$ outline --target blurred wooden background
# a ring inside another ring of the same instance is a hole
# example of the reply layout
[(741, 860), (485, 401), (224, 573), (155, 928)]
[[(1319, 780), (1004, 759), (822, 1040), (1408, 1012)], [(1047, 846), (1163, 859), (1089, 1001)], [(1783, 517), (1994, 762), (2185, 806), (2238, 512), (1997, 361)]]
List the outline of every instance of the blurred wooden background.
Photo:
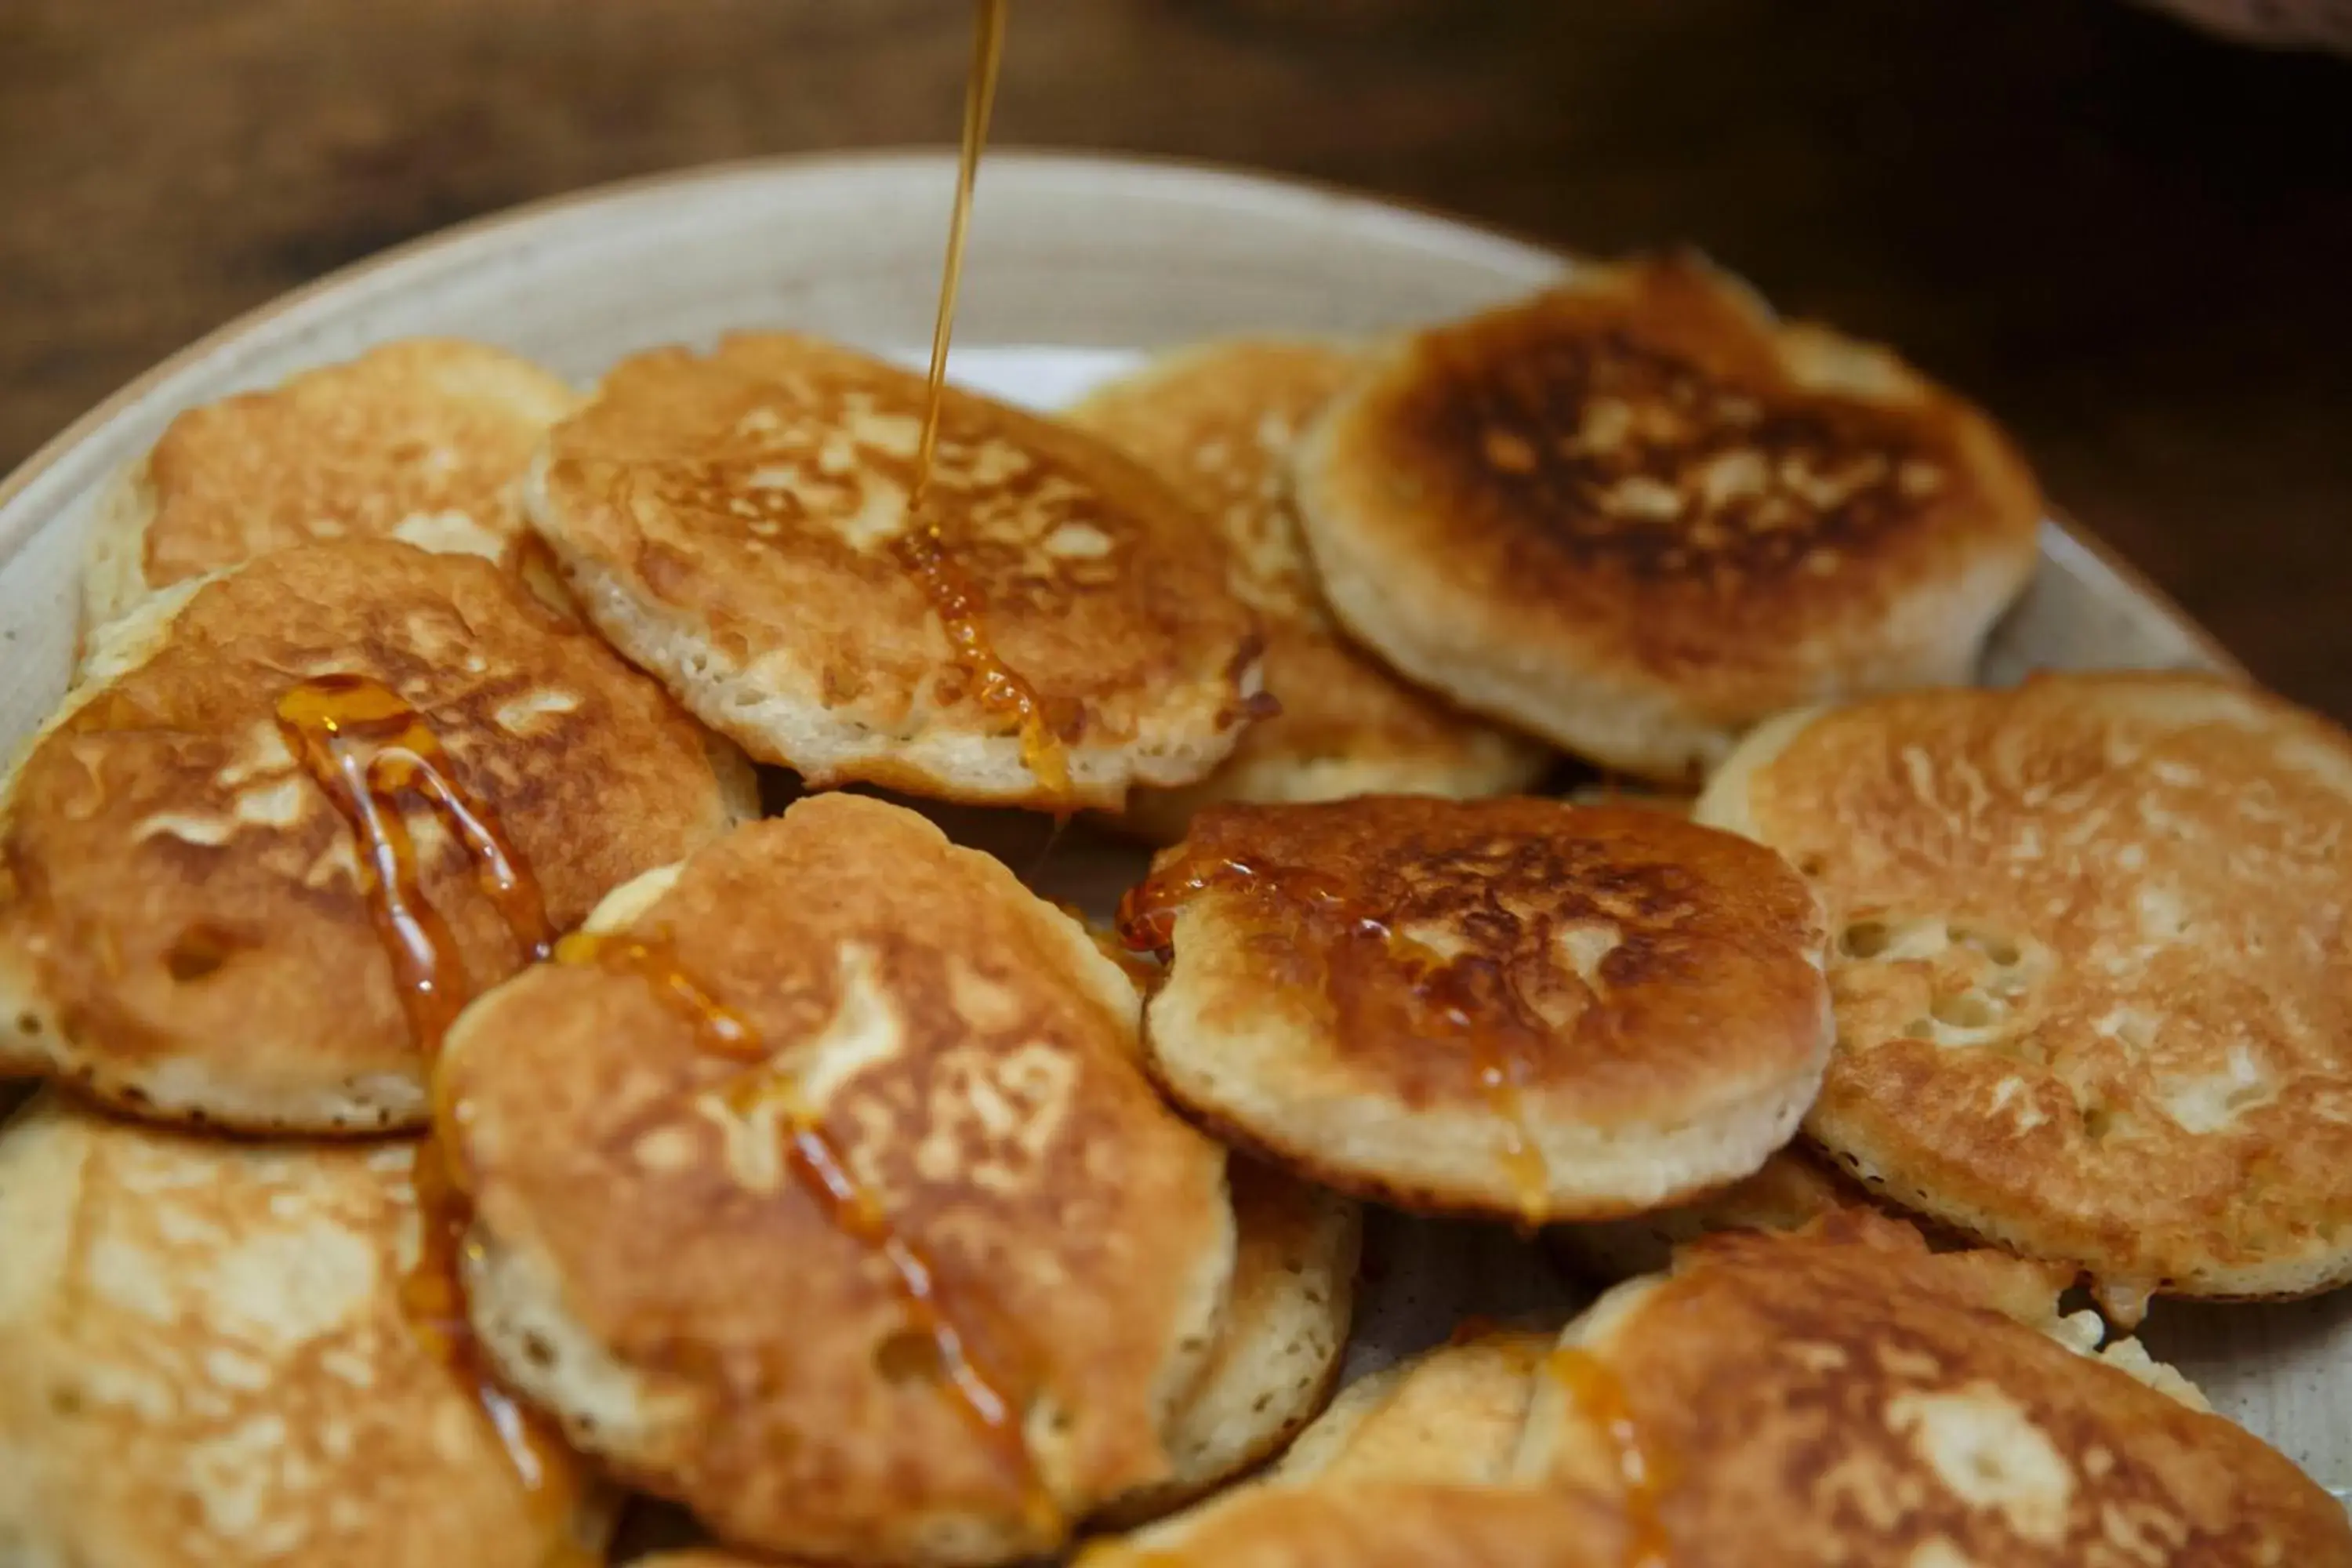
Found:
[[(1386, 191), (1591, 250), (1689, 238), (1749, 275), (1781, 304), (1886, 340), (1990, 405), (2022, 436), (2054, 496), (2168, 588), (2275, 685), (2352, 716), (2352, 63), (2233, 50), (2112, 0), (1018, 0), (997, 125), (1003, 142), (1145, 150), (1255, 164)], [(12, 464), (113, 386), (231, 314), (386, 245), (535, 196), (650, 170), (758, 153), (947, 140), (955, 128), (970, 19), (963, 0), (0, 0), (0, 468)]]

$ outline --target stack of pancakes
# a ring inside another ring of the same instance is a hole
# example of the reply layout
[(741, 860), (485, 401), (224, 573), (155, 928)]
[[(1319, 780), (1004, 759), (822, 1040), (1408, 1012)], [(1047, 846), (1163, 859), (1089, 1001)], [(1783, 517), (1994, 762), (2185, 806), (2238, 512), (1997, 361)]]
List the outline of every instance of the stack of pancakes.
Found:
[[(1882, 352), (1789, 323), (1703, 262), (1670, 257), (1580, 269), (1545, 295), (1383, 342), (1237, 340), (1166, 355), (1055, 420), (951, 390), (922, 477), (920, 378), (832, 343), (775, 332), (635, 356), (586, 394), (478, 344), (407, 342), (183, 416), (110, 492), (92, 551), (80, 676), (0, 786), (0, 1072), (50, 1080), (0, 1129), (0, 1568), (216, 1563), (987, 1565), (1075, 1552), (1107, 1563), (1617, 1564), (2352, 1564), (2341, 1508), (2126, 1336), (2152, 1296), (2279, 1297), (2352, 1279), (2351, 740), (2268, 697), (2202, 676), (2049, 675), (2006, 693), (1966, 689), (1984, 637), (2033, 569), (2041, 508), (2031, 477), (1989, 420)], [(1366, 1342), (1341, 1392), (1360, 1287), (1477, 1221), (1549, 1235), (1622, 1281), (1575, 1318), (1462, 1321), (1441, 1346)], [(611, 1542), (628, 1496), (665, 1507), (675, 1551)], [(1589, 782), (1533, 795), (1564, 754)]]

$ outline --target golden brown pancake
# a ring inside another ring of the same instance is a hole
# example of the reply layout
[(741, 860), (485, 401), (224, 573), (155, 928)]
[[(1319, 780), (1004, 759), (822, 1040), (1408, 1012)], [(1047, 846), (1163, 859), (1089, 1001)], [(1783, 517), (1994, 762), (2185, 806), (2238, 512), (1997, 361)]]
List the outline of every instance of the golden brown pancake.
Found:
[(2032, 475), (1992, 424), (1884, 352), (1810, 325), (1781, 325), (1746, 288), (1693, 258), (1665, 257), (1579, 269), (1549, 293), (1406, 339), (1329, 411), (1300, 447), (1295, 485), (1307, 538), (1339, 620), (1409, 679), (1606, 766), (1674, 783), (1721, 757), (1747, 726), (1797, 703), (1968, 678), (1987, 630), (2033, 571), (2042, 507)]
[(1570, 1327), (1538, 1384), (1517, 1473), (1521, 1485), (1564, 1484), (1613, 1493), (1633, 1542), (1630, 1561), (1779, 1568), (1840, 1563), (1969, 1568), (2081, 1568), (2092, 1563), (2189, 1568), (2352, 1564), (2352, 1527), (2339, 1503), (2243, 1429), (2142, 1382), (2130, 1364), (2195, 1401), (2183, 1382), (2138, 1353), (2094, 1355), (2063, 1341), (2094, 1314), (2061, 1322), (2053, 1304), (2062, 1273), (1991, 1253), (1932, 1255), (1907, 1226), (1853, 1215), (1808, 1234), (1722, 1233), (1685, 1250), (1672, 1277), (1621, 1286)]
[(2232, 1297), (2308, 1293), (2352, 1278), (2352, 963), (2340, 915), (2352, 900), (2352, 742), (2336, 726), (2249, 689), (2200, 675), (2040, 676), (2016, 690), (1926, 692), (1772, 723), (1743, 747), (1706, 792), (1701, 816), (1770, 844), (1811, 873), (1839, 935), (1829, 960), (1840, 1041), (1809, 1129), (1850, 1168), (1895, 1201), (1981, 1238), (2087, 1269), (2117, 1319), (2134, 1321), (2147, 1293)]
[(703, 357), (675, 348), (635, 356), (613, 370), (593, 404), (555, 430), (530, 487), (531, 517), (597, 626), (715, 729), (820, 786), (856, 779), (940, 798), (1051, 807), (1119, 806), (1131, 784), (1181, 785), (1205, 776), (1232, 750), (1248, 719), (1262, 646), (1252, 616), (1227, 591), (1225, 552), (1192, 506), (1153, 474), (1097, 438), (966, 393), (947, 394), (933, 482), (919, 521), (907, 504), (925, 394), (922, 377), (814, 338), (739, 333)]
[(1351, 1325), (1362, 1229), (1360, 1210), (1351, 1200), (1300, 1182), (1262, 1163), (1235, 1158), (1228, 1165), (1236, 1240), (1233, 1269), (1215, 1342), (1195, 1383), (1171, 1414), (1164, 1433), (1174, 1472), (1170, 1481), (1118, 1504), (1108, 1517), (1125, 1522), (1160, 1514), (1254, 1467), (1283, 1448), (1326, 1405), (1336, 1383)]
[(1794, 1230), (1834, 1212), (1874, 1205), (1869, 1191), (1817, 1152), (1797, 1143), (1772, 1155), (1753, 1175), (1685, 1204), (1617, 1220), (1559, 1226), (1545, 1234), (1575, 1264), (1608, 1281), (1668, 1268), (1675, 1247), (1721, 1230)]
[[(317, 1132), (420, 1125), (426, 1114), (419, 1057), (370, 894), (377, 875), (351, 825), (290, 749), (277, 710), (288, 694), (317, 677), (372, 677), (416, 710), (447, 755), (441, 772), (518, 852), (557, 931), (569, 928), (616, 883), (684, 855), (753, 809), (748, 768), (593, 636), (544, 609), (513, 576), (476, 557), (429, 553), (401, 542), (355, 541), (289, 549), (161, 596), (102, 637), (78, 686), (0, 789), (0, 1070), (68, 1077), (123, 1110), (253, 1131)], [(512, 972), (525, 956), (464, 840), (413, 791), (392, 798), (413, 836), (422, 892), (447, 923), (465, 970), (440, 982), (479, 988)]]
[(238, 395), (179, 414), (150, 452), (125, 470), (101, 502), (84, 579), (84, 626), (94, 629), (122, 616), (158, 590), (289, 545), (339, 539), (394, 538), (431, 550), (469, 552), (512, 564), (525, 536), (515, 488), (545, 430), (579, 401), (563, 381), (506, 352), (457, 339), (416, 339), (385, 343), (352, 361), (302, 373), (272, 390)]
[(1303, 1434), (1267, 1477), (1270, 1484), (1423, 1481), (1477, 1485), (1504, 1480), (1513, 1464), (1534, 1389), (1534, 1376), (1552, 1342), (1552, 1334), (1512, 1328), (1482, 1329), (1466, 1324), (1454, 1340), (1354, 1381)]
[(1178, 1103), (1226, 1135), (1326, 1184), (1417, 1209), (1495, 1215), (1531, 1222), (1611, 1216), (1659, 1205), (1748, 1174), (1787, 1140), (1813, 1094), (1830, 1040), (1820, 915), (1802, 881), (1778, 858), (1736, 838), (1654, 811), (1578, 807), (1528, 798), (1465, 802), (1399, 795), (1296, 806), (1216, 806), (1199, 815), (1182, 848), (1164, 854), (1127, 910), (1134, 945), (1173, 949), (1172, 966), (1150, 1006), (1147, 1045), (1154, 1073)]
[(1564, 1489), (1526, 1489), (1396, 1479), (1293, 1488), (1255, 1486), (1237, 1489), (1136, 1536), (1095, 1543), (1078, 1557), (1079, 1568), (1629, 1568), (1622, 1522), (1612, 1510), (1588, 1493)]
[[(588, 1568), (611, 1513), (564, 1455), (551, 1451), (548, 1488), (527, 1491), (466, 1387), (425, 1349), (400, 1312), (400, 1272), (418, 1244), (406, 1144), (258, 1144), (201, 1138), (102, 1116), (51, 1092), (0, 1131), (0, 1560), (16, 1568), (184, 1568), (190, 1564), (327, 1563), (357, 1568)], [(592, 1544), (565, 1556), (555, 1549), (583, 1535)]]
[(1339, 344), (1300, 341), (1236, 339), (1176, 351), (1097, 391), (1064, 416), (1155, 467), (1202, 510), (1230, 548), (1234, 595), (1258, 614), (1266, 636), (1265, 682), (1282, 711), (1251, 728), (1224, 766), (1186, 790), (1139, 792), (1129, 803), (1125, 822), (1160, 843), (1180, 839), (1191, 813), (1210, 802), (1316, 800), (1383, 792), (1466, 796), (1514, 792), (1532, 783), (1546, 764), (1543, 747), (1470, 717), (1402, 680), (1338, 632), (1306, 552), (1289, 495), (1289, 458), (1299, 431), (1364, 367), (1361, 353)]
[(603, 949), (525, 973), (468, 1009), (436, 1078), (441, 1126), (478, 1201), (467, 1275), (473, 1323), (501, 1373), (630, 1483), (688, 1506), (726, 1543), (748, 1551), (865, 1562), (992, 1563), (1054, 1548), (1076, 1518), (1171, 1473), (1160, 1434), (1212, 1345), (1234, 1252), (1223, 1152), (1167, 1112), (1136, 1066), (1136, 990), (1078, 928), (986, 856), (955, 847), (910, 810), (837, 793), (813, 796), (614, 895), (588, 929), (608, 933)]
[(1517, 1330), (1465, 1332), (1465, 1336), (1353, 1383), (1263, 1479), (1238, 1487), (1125, 1540), (1097, 1543), (1080, 1558), (1083, 1563), (1522, 1563), (1618, 1568), (1622, 1524), (1613, 1510), (1575, 1492), (1508, 1487), (1537, 1379), (1555, 1336)]

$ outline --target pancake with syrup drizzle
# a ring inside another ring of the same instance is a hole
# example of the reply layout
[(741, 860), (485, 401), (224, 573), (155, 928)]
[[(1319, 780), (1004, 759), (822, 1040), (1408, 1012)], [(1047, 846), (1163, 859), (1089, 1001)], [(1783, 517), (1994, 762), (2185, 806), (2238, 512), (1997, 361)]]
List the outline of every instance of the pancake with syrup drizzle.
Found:
[(2032, 476), (1990, 420), (1884, 352), (1811, 325), (1781, 325), (1743, 285), (1691, 257), (1670, 257), (1576, 269), (1552, 291), (1404, 340), (1326, 415), (1300, 447), (1294, 485), (1307, 542), (1340, 621), (1411, 679), (1612, 769), (1676, 783), (1716, 760), (1753, 723), (1798, 703), (1969, 678), (1984, 636), (2034, 569), (2042, 507)]
[[(286, 549), (159, 597), (102, 637), (78, 687), (34, 741), (0, 797), (0, 1071), (56, 1075), (140, 1116), (262, 1131), (326, 1132), (413, 1126), (425, 1121), (423, 1056), (404, 1006), (415, 984), (459, 997), (513, 971), (530, 952), (512, 923), (520, 903), (563, 931), (620, 881), (679, 858), (755, 810), (750, 770), (589, 632), (545, 609), (513, 576), (476, 557), (430, 553), (397, 542), (353, 542)], [(383, 937), (373, 898), (389, 852), (450, 929), (457, 973), (402, 970)], [(363, 797), (404, 847), (367, 842), (348, 814)], [(318, 726), (352, 720), (342, 742)]]
[(2014, 690), (1922, 692), (1787, 720), (1759, 730), (1707, 789), (1701, 816), (1772, 845), (1811, 875), (1838, 934), (1829, 959), (1840, 1040), (1808, 1128), (1842, 1163), (1890, 1199), (1978, 1237), (2086, 1269), (2114, 1319), (2134, 1322), (2149, 1294), (2258, 1298), (2307, 1293), (2352, 1281), (2352, 959), (2345, 931), (2352, 900), (2352, 738), (2332, 723), (2250, 689), (2204, 675), (2039, 676)]
[(1166, 1425), (1166, 1443), (1175, 1472), (1170, 1481), (1117, 1504), (1110, 1517), (1125, 1520), (1150, 1517), (1213, 1488), (1278, 1452), (1326, 1405), (1339, 1375), (1351, 1325), (1362, 1229), (1360, 1210), (1350, 1199), (1302, 1183), (1267, 1165), (1236, 1156), (1228, 1164), (1237, 1245), (1215, 1345), (1199, 1376)]
[(241, 394), (179, 414), (152, 450), (124, 469), (100, 503), (83, 580), (86, 631), (119, 618), (159, 590), (289, 545), (346, 538), (394, 538), (431, 550), (468, 552), (516, 565), (526, 539), (516, 487), (545, 430), (577, 405), (578, 395), (559, 378), (504, 351), (461, 340), (419, 339), (387, 343), (352, 361), (302, 373), (272, 390)]
[(1251, 728), (1227, 763), (1202, 783), (1182, 790), (1137, 792), (1123, 818), (1130, 827), (1162, 843), (1181, 838), (1190, 814), (1209, 802), (1312, 800), (1384, 793), (1477, 795), (1515, 792), (1533, 783), (1548, 761), (1545, 748), (1468, 716), (1407, 683), (1339, 632), (1325, 604), (1289, 499), (1289, 457), (1298, 432), (1363, 369), (1363, 356), (1346, 346), (1306, 341), (1231, 340), (1176, 351), (1092, 393), (1063, 416), (1106, 437), (1159, 470), (1202, 509), (1232, 552), (1234, 593), (1259, 615), (1267, 637), (1264, 681), (1282, 711)]
[(308, 1563), (350, 1568), (583, 1568), (597, 1562), (612, 1510), (564, 1454), (550, 1450), (536, 1491), (508, 1467), (467, 1390), (429, 1353), (404, 1319), (398, 1283), (419, 1237), (406, 1143), (257, 1143), (200, 1137), (102, 1115), (52, 1090), (0, 1130), (0, 1552), (11, 1568), (182, 1568), (197, 1563)]
[(1225, 1135), (1325, 1184), (1421, 1210), (1492, 1215), (1528, 1223), (1612, 1216), (1663, 1205), (1750, 1173), (1789, 1137), (1815, 1090), (1831, 1040), (1820, 914), (1803, 883), (1777, 858), (1737, 838), (1650, 810), (1578, 807), (1526, 797), (1469, 802), (1395, 796), (1300, 805), (1209, 807), (1128, 901), (1121, 929), (1132, 947), (1173, 951), (1166, 982), (1150, 1001), (1146, 1044), (1154, 1074), (1180, 1105)]
[(1538, 1382), (1515, 1475), (1522, 1484), (1589, 1487), (1613, 1497), (1632, 1539), (1625, 1563), (1801, 1568), (1829, 1563), (1933, 1564), (1939, 1568), (2077, 1568), (2098, 1563), (2163, 1568), (2342, 1568), (2352, 1562), (2352, 1529), (2344, 1509), (2281, 1455), (2205, 1408), (2193, 1388), (2128, 1340), (2095, 1352), (2096, 1314), (2060, 1318), (2054, 1302), (2067, 1272), (1991, 1252), (1931, 1254), (1909, 1227), (1873, 1215), (1850, 1214), (1798, 1235), (1722, 1233), (1685, 1249), (1672, 1275), (1620, 1286), (1570, 1327)]
[(793, 1556), (919, 1563), (992, 1563), (1055, 1548), (1076, 1518), (1173, 1474), (1162, 1435), (1212, 1350), (1234, 1256), (1223, 1151), (1168, 1112), (1136, 1066), (1137, 990), (1079, 928), (988, 857), (956, 847), (911, 810), (854, 795), (827, 793), (616, 891), (558, 958), (509, 981), (458, 1020), (436, 1081), (437, 1124), (477, 1206), (466, 1270), (472, 1321), (501, 1376), (630, 1484), (685, 1505), (732, 1548)]
[(1225, 551), (1192, 506), (1154, 474), (1097, 438), (953, 388), (944, 392), (936, 458), (920, 518), (908, 508), (926, 390), (923, 377), (814, 338), (738, 333), (704, 356), (672, 348), (632, 357), (611, 373), (593, 405), (554, 430), (529, 491), (531, 517), (589, 616), (617, 646), (757, 759), (793, 768), (819, 786), (857, 779), (925, 796), (1045, 808), (1118, 807), (1132, 784), (1181, 785), (1205, 776), (1233, 750), (1252, 713), (1262, 644), (1252, 616), (1227, 589)]

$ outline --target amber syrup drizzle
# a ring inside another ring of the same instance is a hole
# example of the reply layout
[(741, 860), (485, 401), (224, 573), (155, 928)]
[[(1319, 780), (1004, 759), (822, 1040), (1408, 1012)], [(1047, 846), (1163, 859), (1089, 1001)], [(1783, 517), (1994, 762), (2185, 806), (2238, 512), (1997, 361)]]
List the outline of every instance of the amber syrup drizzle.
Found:
[(1664, 1523), (1661, 1506), (1667, 1481), (1661, 1458), (1645, 1440), (1620, 1379), (1601, 1359), (1578, 1348), (1561, 1347), (1549, 1353), (1546, 1370), (1584, 1417), (1598, 1428), (1609, 1449), (1618, 1481), (1627, 1531), (1622, 1568), (1672, 1568), (1672, 1537)]
[[(1360, 902), (1335, 879), (1307, 868), (1262, 866), (1234, 857), (1201, 857), (1181, 852), (1122, 898), (1118, 914), (1119, 939), (1131, 949), (1170, 958), (1177, 914), (1193, 899), (1211, 889), (1241, 892), (1256, 903), (1258, 918), (1271, 925), (1291, 916), (1306, 927), (1307, 945), (1328, 947), (1327, 977), (1364, 963), (1403, 973), (1411, 990), (1410, 1026), (1433, 1041), (1454, 1045), (1467, 1060), (1478, 1090), (1505, 1130), (1503, 1165), (1523, 1219), (1529, 1226), (1539, 1224), (1549, 1205), (1549, 1173), (1528, 1129), (1521, 1093), (1528, 1065), (1511, 1031), (1496, 1026), (1492, 1016), (1508, 1001), (1506, 979), (1493, 962), (1473, 952), (1449, 959), (1427, 944), (1394, 928), (1388, 912)], [(1328, 999), (1343, 1014), (1349, 1005), (1345, 984), (1336, 984)], [(1354, 1032), (1343, 1017), (1339, 1026), (1343, 1034)]]
[[(302, 681), (280, 697), (276, 719), (296, 758), (349, 826), (361, 852), (362, 879), (375, 928), (392, 966), (406, 1021), (430, 1080), (449, 1026), (470, 997), (455, 933), (424, 893), (414, 841), (403, 815), (404, 802), (415, 799), (434, 811), (465, 846), (480, 888), (499, 912), (528, 959), (542, 959), (551, 951), (552, 935), (537, 883), (487, 808), (459, 786), (444, 747), (419, 713), (389, 687), (364, 676), (331, 675)], [(550, 1424), (510, 1396), (494, 1379), (468, 1322), (459, 1263), (472, 1207), (449, 1152), (431, 1131), (417, 1148), (413, 1182), (422, 1228), (420, 1257), (400, 1284), (402, 1313), (430, 1353), (466, 1384), (526, 1493), (545, 1507), (569, 1509), (573, 1500), (563, 1479), (564, 1444)], [(575, 1544), (572, 1552), (559, 1550), (552, 1563), (569, 1565), (594, 1561)]]
[(672, 947), (661, 938), (578, 932), (557, 944), (557, 960), (573, 965), (593, 964), (643, 980), (668, 1009), (690, 1024), (701, 1052), (744, 1065), (745, 1070), (721, 1086), (719, 1095), (737, 1114), (747, 1116), (770, 1103), (782, 1109), (786, 1162), (797, 1184), (836, 1230), (878, 1255), (887, 1265), (911, 1330), (929, 1342), (939, 1378), (971, 1427), (1021, 1476), (1028, 1517), (1043, 1531), (1058, 1535), (1063, 1521), (1028, 1452), (1019, 1406), (1004, 1391), (1008, 1384), (985, 1369), (945, 1308), (935, 1269), (916, 1246), (896, 1232), (877, 1200), (856, 1181), (794, 1077), (776, 1065), (757, 1029), (739, 1013), (726, 1006), (681, 966)]
[(936, 516), (926, 517), (945, 395), (945, 374), (978, 165), (986, 141), (1003, 46), (1009, 0), (977, 0), (973, 56), (968, 81), (955, 199), (930, 350), (924, 410), (908, 505), (909, 529), (891, 542), (892, 554), (922, 591), (940, 622), (953, 658), (973, 684), (974, 698), (983, 710), (1018, 724), (1024, 763), (1049, 797), (1066, 800), (1070, 792), (1067, 754), (1043, 700), (1029, 682), (998, 658), (985, 626), (986, 602), (977, 584), (954, 559)]

